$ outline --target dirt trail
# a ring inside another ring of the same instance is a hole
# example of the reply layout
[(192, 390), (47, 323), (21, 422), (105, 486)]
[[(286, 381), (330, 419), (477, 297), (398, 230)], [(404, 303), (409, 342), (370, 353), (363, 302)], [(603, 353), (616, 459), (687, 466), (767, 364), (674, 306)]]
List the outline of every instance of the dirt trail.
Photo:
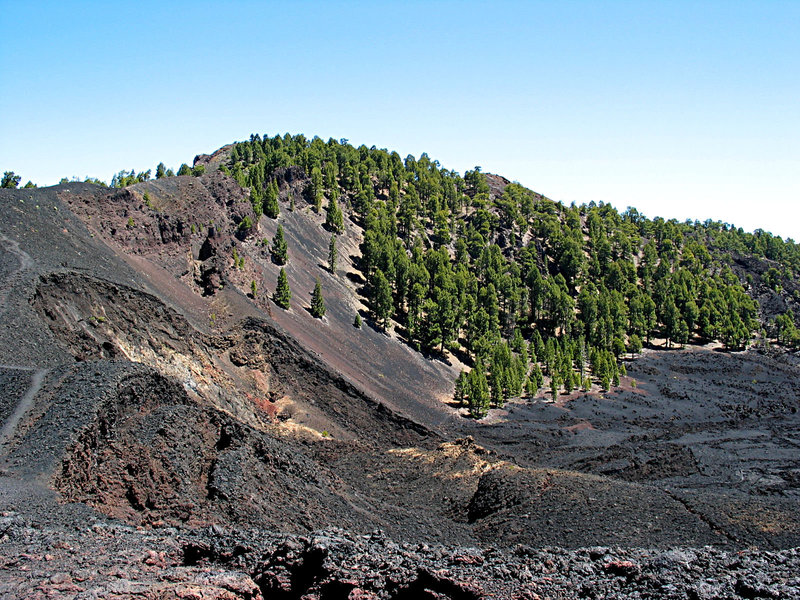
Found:
[[(5, 365), (0, 365), (0, 368), (25, 370), (34, 371), (29, 388), (18, 404), (16, 408), (5, 423), (0, 431), (0, 446), (5, 445), (14, 432), (18, 423), (31, 406), (36, 395), (41, 388), (45, 376), (50, 369), (35, 369)], [(1, 449), (0, 453), (4, 453)]]
[(0, 316), (4, 315), (8, 306), (7, 300), (9, 291), (14, 287), (20, 274), (24, 271), (33, 267), (34, 263), (33, 258), (19, 247), (19, 242), (11, 239), (0, 232), (0, 244), (4, 251), (14, 255), (19, 261), (19, 266), (6, 277), (4, 281), (0, 282)]

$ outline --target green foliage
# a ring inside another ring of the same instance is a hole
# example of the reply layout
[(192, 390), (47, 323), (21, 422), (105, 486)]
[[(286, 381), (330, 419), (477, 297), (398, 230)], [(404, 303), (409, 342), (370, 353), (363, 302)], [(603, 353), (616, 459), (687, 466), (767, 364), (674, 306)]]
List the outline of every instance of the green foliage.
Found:
[(353, 326), (358, 329), (362, 328), (362, 322), (361, 317), (359, 313), (356, 313), (354, 320)]
[[(288, 136), (256, 136), (233, 146), (227, 170), (244, 187), (265, 192), (277, 168), (296, 165), (310, 175), (306, 196), (319, 214), (327, 197), (325, 227), (334, 233), (341, 231), (342, 207), (352, 207), (351, 218), (363, 228), (360, 258), (354, 263), (364, 277), (367, 305), (379, 326), (387, 327), (394, 319), (409, 346), (429, 352), (462, 351), (473, 366), (481, 362), (488, 401), (498, 405), (526, 389), (529, 394), (543, 387), (543, 372), (566, 390), (592, 386), (592, 379), (608, 389), (621, 374), (620, 358), (626, 351), (636, 354), (645, 343), (683, 344), (717, 339), (731, 349), (745, 347), (759, 326), (757, 306), (728, 264), (732, 252), (765, 257), (775, 262), (764, 281), (775, 289), (797, 278), (800, 271), (800, 246), (762, 231), (749, 234), (724, 223), (648, 219), (632, 208), (622, 213), (605, 203), (567, 207), (512, 182), (500, 190), (477, 167), (461, 176), (425, 155), (403, 157), (378, 148), (354, 147), (345, 141)], [(790, 339), (791, 331), (783, 318), (771, 327), (783, 339)], [(480, 401), (469, 402), (469, 385), (462, 388), (474, 415), (485, 414)]]
[(392, 291), (389, 282), (380, 269), (377, 269), (375, 277), (372, 302), (373, 312), (377, 322), (382, 325), (383, 329), (387, 329), (393, 306)]
[(326, 309), (323, 298), (320, 280), (317, 278), (312, 294), (310, 313), (316, 318), (321, 318), (325, 315)]
[(276, 289), (273, 295), (273, 301), (280, 307), (286, 309), (290, 309), (291, 292), (289, 285), (287, 276), (284, 268), (281, 268), (278, 277)]
[(336, 243), (336, 233), (332, 234), (329, 242), (328, 255), (328, 266), (329, 270), (332, 274), (336, 274), (336, 269), (338, 254)]
[(341, 234), (344, 229), (343, 218), (343, 214), (336, 201), (332, 196), (326, 209), (326, 215), (325, 228), (337, 234)]
[(191, 170), (191, 175), (195, 177), (199, 177), (205, 173), (206, 169), (204, 165), (195, 165)]
[(251, 280), (251, 296), (254, 298), (258, 297), (257, 296), (257, 285), (255, 280)]
[(773, 267), (771, 267), (761, 276), (765, 284), (775, 291), (779, 292), (781, 288), (780, 282), (781, 278), (779, 271)]
[(135, 222), (131, 215), (130, 217), (129, 215), (126, 225), (127, 229), (131, 229), (135, 228)]
[(263, 202), (264, 204), (262, 192), (258, 188), (254, 188), (250, 190), (250, 202), (254, 212), (257, 221), (261, 219), (259, 218), (263, 215), (264, 211)]
[(266, 216), (273, 219), (277, 218), (279, 214), (279, 205), (278, 201), (279, 193), (277, 182), (273, 180), (266, 187), (263, 203), (263, 211)]
[(21, 180), (21, 176), (17, 175), (12, 171), (5, 171), (2, 178), (2, 182), (0, 182), (0, 188), (9, 189), (14, 189), (18, 187)]
[(232, 250), (232, 255), (233, 259), (234, 267), (240, 270), (244, 270), (245, 261), (244, 256), (240, 255), (235, 247)]
[(634, 334), (630, 336), (629, 341), (630, 352), (633, 354), (638, 354), (642, 349), (642, 341), (638, 335)]
[[(178, 172), (177, 173), (178, 176), (185, 176), (192, 175), (192, 171), (190, 167), (185, 163), (183, 163), (179, 168)], [(112, 185), (113, 187), (113, 182)]]
[(323, 189), (322, 172), (318, 166), (314, 166), (311, 175), (311, 186), (310, 191), (313, 201), (315, 212), (319, 213), (321, 210), (324, 191)]
[(288, 246), (285, 240), (284, 233), (282, 225), (279, 224), (271, 246), (271, 255), (274, 262), (279, 265), (285, 265), (288, 260)]
[(455, 382), (453, 398), (456, 403), (460, 406), (465, 405), (468, 397), (468, 376), (462, 368)]
[(534, 390), (537, 391), (541, 388), (544, 382), (544, 377), (541, 368), (538, 363), (534, 363), (532, 367), (529, 375), (529, 379), (531, 382)]
[(791, 309), (782, 315), (778, 315), (774, 320), (773, 324), (773, 328), (775, 332), (775, 336), (778, 343), (791, 348), (796, 349), (800, 348), (800, 330), (796, 327), (794, 315)]
[[(112, 177), (111, 187), (118, 188), (126, 187), (137, 183), (141, 183), (149, 180), (152, 172), (148, 170), (137, 174), (134, 170), (128, 171), (122, 170)], [(62, 182), (66, 182), (63, 179)]]
[(482, 361), (478, 359), (477, 363), (467, 376), (464, 386), (466, 393), (466, 399), (470, 416), (477, 419), (484, 417), (487, 413), (490, 406), (491, 397), (488, 383), (486, 377), (485, 368)]
[(249, 215), (246, 215), (240, 222), (238, 228), (240, 231), (247, 232), (251, 230), (254, 226), (253, 221)]

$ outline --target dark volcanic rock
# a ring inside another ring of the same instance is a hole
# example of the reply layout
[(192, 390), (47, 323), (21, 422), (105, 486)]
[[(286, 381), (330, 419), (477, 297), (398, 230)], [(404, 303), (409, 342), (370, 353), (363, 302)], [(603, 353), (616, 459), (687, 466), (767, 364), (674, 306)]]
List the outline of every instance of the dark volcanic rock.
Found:
[(339, 529), (326, 529), (302, 536), (283, 536), (255, 529), (240, 530), (211, 527), (190, 532), (167, 529), (140, 530), (103, 521), (86, 522), (69, 529), (33, 525), (13, 512), (1, 521), (14, 524), (13, 532), (2, 537), (4, 578), (0, 582), (0, 592), (9, 597), (29, 597), (35, 594), (92, 593), (99, 596), (158, 598), (369, 598), (380, 599), (433, 598), (457, 600), (499, 598), (768, 598), (800, 599), (800, 556), (796, 550), (773, 552), (744, 551), (733, 553), (713, 549), (635, 550), (604, 546), (572, 551), (519, 546), (511, 551), (418, 544), (397, 544), (379, 531), (358, 537)]

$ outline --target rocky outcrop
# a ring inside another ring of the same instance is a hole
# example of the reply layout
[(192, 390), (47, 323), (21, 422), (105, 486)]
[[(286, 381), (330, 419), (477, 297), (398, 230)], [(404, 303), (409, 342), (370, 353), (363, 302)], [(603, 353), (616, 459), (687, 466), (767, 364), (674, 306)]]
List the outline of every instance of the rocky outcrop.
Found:
[(6, 512), (0, 519), (0, 544), (8, 551), (0, 555), (4, 576), (0, 581), (0, 594), (9, 597), (43, 597), (194, 598), (235, 600), (302, 599), (360, 599), (383, 600), (420, 599), (453, 600), (575, 598), (749, 599), (764, 598), (795, 600), (800, 597), (800, 554), (797, 550), (728, 552), (711, 548), (693, 549), (647, 550), (596, 546), (574, 551), (518, 546), (511, 551), (395, 542), (380, 531), (358, 537), (340, 529), (328, 529), (301, 536), (284, 536), (256, 529), (238, 530), (212, 526), (192, 532), (161, 528), (142, 530), (94, 519), (67, 530), (34, 524), (16, 512)]

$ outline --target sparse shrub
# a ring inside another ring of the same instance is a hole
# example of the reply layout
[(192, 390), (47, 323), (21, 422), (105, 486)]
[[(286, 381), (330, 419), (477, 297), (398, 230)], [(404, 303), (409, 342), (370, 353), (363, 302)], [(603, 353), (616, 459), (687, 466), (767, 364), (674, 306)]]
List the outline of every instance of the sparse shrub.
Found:
[(253, 222), (249, 215), (243, 218), (240, 222), (238, 227), (240, 231), (249, 231), (253, 226)]

